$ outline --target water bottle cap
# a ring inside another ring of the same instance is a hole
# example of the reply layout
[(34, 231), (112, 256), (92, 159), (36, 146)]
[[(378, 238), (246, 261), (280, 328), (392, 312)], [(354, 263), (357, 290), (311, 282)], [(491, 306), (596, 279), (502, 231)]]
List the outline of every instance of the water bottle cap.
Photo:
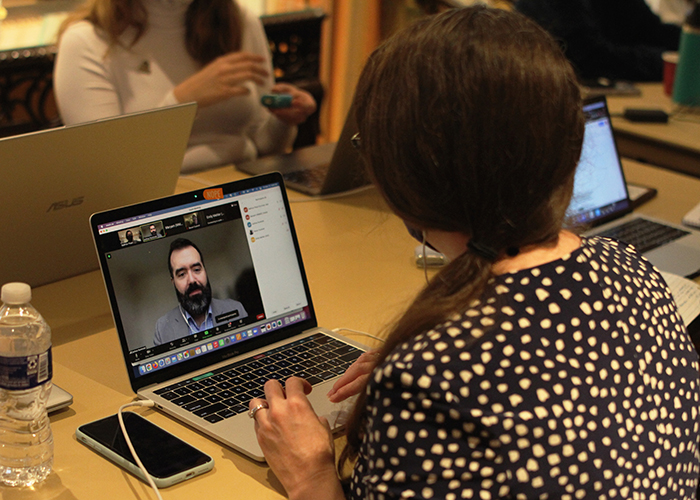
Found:
[(2, 286), (0, 293), (0, 300), (7, 304), (23, 304), (31, 302), (31, 288), (27, 283), (13, 282), (15, 283), (8, 283)]

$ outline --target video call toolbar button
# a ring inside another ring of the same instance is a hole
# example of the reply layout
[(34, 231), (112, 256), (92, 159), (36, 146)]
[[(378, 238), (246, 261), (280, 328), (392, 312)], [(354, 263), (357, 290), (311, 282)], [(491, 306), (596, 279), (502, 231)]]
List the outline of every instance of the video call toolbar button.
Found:
[[(151, 371), (160, 369), (175, 363), (181, 362), (192, 357), (204, 354), (212, 350), (221, 348), (233, 343), (239, 342), (258, 335), (304, 320), (307, 316), (304, 310), (300, 312), (288, 315), (258, 326), (253, 327), (219, 339), (214, 340), (200, 346), (171, 355), (167, 355), (162, 358), (139, 366), (138, 370), (141, 375)], [(214, 333), (218, 333), (219, 328), (224, 331), (229, 330), (231, 325), (226, 325), (229, 327), (215, 327), (213, 332), (209, 330), (194, 335), (189, 338), (188, 343), (194, 340), (196, 337), (201, 336), (200, 341)], [(149, 348), (134, 354), (135, 360), (140, 356), (146, 357), (155, 355), (155, 350)]]

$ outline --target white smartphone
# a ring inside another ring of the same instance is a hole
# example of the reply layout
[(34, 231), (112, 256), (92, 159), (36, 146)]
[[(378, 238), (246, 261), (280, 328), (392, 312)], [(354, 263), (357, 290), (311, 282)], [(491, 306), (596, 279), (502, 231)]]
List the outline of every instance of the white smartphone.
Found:
[[(123, 416), (126, 429), (139, 458), (153, 478), (156, 485), (161, 489), (204, 473), (212, 469), (214, 465), (213, 458), (173, 435), (134, 412), (124, 412)], [(99, 420), (82, 425), (76, 431), (76, 437), (81, 442), (141, 479), (147, 481), (141, 470), (136, 464), (123, 436), (116, 414)]]

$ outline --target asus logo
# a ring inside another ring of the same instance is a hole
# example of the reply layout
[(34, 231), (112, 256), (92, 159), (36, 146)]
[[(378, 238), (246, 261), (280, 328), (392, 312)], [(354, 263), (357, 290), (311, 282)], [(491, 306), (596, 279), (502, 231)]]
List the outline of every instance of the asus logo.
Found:
[(84, 196), (80, 196), (72, 200), (64, 200), (55, 202), (51, 204), (47, 210), (47, 212), (56, 211), (67, 208), (80, 205), (84, 202)]

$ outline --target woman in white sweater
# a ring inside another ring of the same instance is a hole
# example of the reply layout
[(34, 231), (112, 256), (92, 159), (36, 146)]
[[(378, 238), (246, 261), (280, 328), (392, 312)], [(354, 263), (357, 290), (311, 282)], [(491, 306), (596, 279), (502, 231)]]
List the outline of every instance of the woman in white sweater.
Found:
[[(291, 147), (296, 134), (296, 127), (315, 111), (316, 103), (310, 94), (290, 84), (275, 84), (267, 39), (260, 20), (233, 0), (94, 0), (68, 20), (61, 35), (54, 76), (55, 93), (61, 117), (67, 125), (190, 101), (198, 102), (198, 112), (183, 163), (183, 171), (197, 170), (224, 164), (242, 162), (263, 155), (282, 152)], [(293, 96), (292, 107), (269, 111), (260, 104), (260, 97), (267, 93), (287, 93)]]

